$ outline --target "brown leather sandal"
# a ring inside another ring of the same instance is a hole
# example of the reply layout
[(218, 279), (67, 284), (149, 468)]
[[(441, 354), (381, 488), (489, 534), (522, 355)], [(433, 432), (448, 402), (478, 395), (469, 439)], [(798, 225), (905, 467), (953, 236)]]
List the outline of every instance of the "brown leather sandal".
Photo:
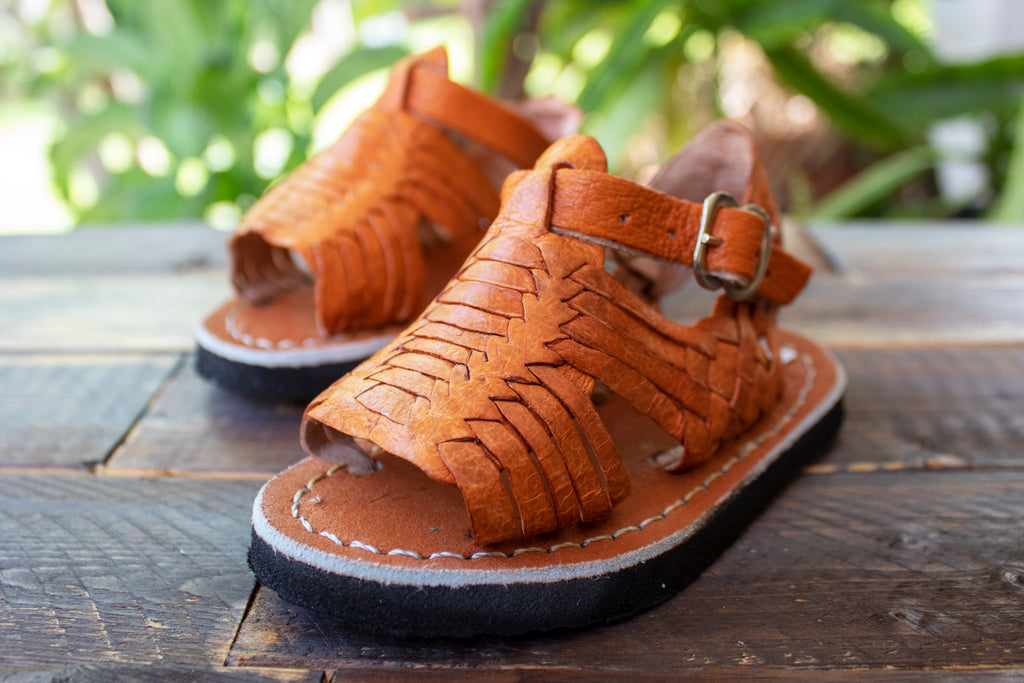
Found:
[(386, 92), (333, 146), (308, 161), (271, 190), (246, 214), (229, 244), (235, 297), (210, 314), (197, 328), (197, 370), (230, 390), (258, 399), (308, 401), (330, 383), (390, 341), (455, 272), (498, 212), (500, 184), (509, 170), (530, 166), (553, 139), (575, 131), (580, 117), (577, 109), (547, 99), (504, 106), (448, 80), (446, 54), (442, 48), (405, 60), (394, 67)]
[[(688, 583), (727, 546), (800, 462), (827, 443), (840, 426), (844, 373), (833, 357), (810, 342), (776, 328), (777, 309), (793, 300), (808, 280), (809, 268), (782, 250), (777, 230), (778, 214), (748, 132), (724, 121), (706, 131), (665, 166), (651, 190), (605, 173), (605, 158), (595, 140), (579, 135), (554, 144), (530, 171), (515, 172), (504, 184), (501, 214), (453, 280), (398, 338), (318, 397), (306, 410), (300, 438), (310, 456), (266, 484), (255, 502), (250, 563), (259, 580), (289, 601), (327, 614), (358, 630), (423, 635), (511, 634), (615, 620), (659, 604)], [(688, 326), (671, 322), (626, 285), (642, 268), (613, 275), (605, 270), (606, 247), (693, 268), (703, 285), (725, 288), (710, 316)]]

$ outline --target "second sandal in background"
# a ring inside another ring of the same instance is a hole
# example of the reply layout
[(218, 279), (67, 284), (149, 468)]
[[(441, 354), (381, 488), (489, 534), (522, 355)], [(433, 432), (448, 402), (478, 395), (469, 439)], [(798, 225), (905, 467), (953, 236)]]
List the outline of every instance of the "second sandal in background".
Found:
[[(607, 174), (605, 157), (595, 140), (579, 135), (553, 144), (530, 171), (515, 172), (504, 183), (501, 211), (481, 243), (431, 304), (393, 341), (313, 401), (305, 415), (300, 438), (309, 457), (265, 484), (254, 505), (250, 563), (260, 582), (293, 603), (324, 613), (352, 628), (380, 633), (431, 636), (504, 635), (605, 622), (626, 617), (664, 601), (693, 579), (733, 540), (799, 464), (828, 444), (840, 424), (845, 373), (832, 356), (808, 340), (778, 328), (778, 310), (800, 294), (810, 269), (782, 249), (778, 212), (749, 133), (736, 124), (721, 121), (704, 132), (667, 164), (648, 188)], [(686, 326), (666, 319), (646, 293), (671, 289), (679, 266), (691, 267), (703, 286), (724, 289), (709, 316)], [(628, 254), (614, 275), (605, 270), (607, 248)]]
[(228, 389), (259, 400), (307, 402), (329, 384), (391, 340), (453, 274), (498, 211), (500, 182), (511, 169), (530, 166), (551, 140), (576, 130), (580, 117), (577, 109), (549, 99), (502, 104), (448, 80), (446, 52), (439, 48), (423, 55), (408, 58), (394, 67), (386, 91), (372, 108), (363, 113), (336, 143), (302, 165), (259, 200), (245, 216), (229, 243), (235, 297), (212, 312), (196, 329), (198, 372)]

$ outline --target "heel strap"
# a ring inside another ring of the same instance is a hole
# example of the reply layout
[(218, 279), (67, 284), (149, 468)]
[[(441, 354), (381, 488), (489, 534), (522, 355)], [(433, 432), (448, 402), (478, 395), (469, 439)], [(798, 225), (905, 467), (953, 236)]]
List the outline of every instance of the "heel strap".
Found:
[(529, 122), (492, 100), (450, 80), (447, 75), (447, 60), (443, 48), (436, 49), (400, 64), (393, 69), (387, 90), (380, 100), (380, 107), (404, 110), (466, 136), (496, 151), (522, 167), (530, 167), (551, 142)]
[(605, 173), (563, 167), (553, 172), (549, 226), (554, 232), (692, 267), (698, 244), (704, 241), (703, 275), (709, 275), (731, 288), (745, 288), (755, 282), (760, 272), (764, 275), (751, 296), (779, 305), (791, 303), (810, 278), (811, 268), (784, 251), (777, 240), (773, 240), (766, 270), (760, 267), (769, 223), (760, 212), (724, 206), (714, 210), (706, 230), (707, 238), (701, 239), (702, 204), (686, 201)]

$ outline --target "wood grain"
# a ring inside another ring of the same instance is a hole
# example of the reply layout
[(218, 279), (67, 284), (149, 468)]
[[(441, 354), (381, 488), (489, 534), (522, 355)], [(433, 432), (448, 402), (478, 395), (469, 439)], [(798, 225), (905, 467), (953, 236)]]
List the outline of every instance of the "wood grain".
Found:
[(239, 665), (323, 667), (356, 673), (414, 668), (492, 672), (528, 670), (631, 674), (673, 675), (691, 669), (757, 671), (763, 666), (801, 670), (882, 668), (913, 669), (1019, 665), (1024, 657), (1024, 563), (1020, 553), (1019, 521), (1024, 513), (1024, 472), (910, 473), (806, 475), (789, 488), (730, 550), (687, 590), (657, 609), (613, 626), (522, 638), (432, 642), (388, 642), (339, 632), (328, 621), (281, 603), (271, 591), (261, 590), (232, 648), (228, 662)]
[(1024, 232), (1014, 226), (998, 227), (987, 226), (974, 221), (945, 221), (937, 223), (908, 222), (903, 224), (874, 221), (856, 221), (837, 224), (815, 224), (807, 232), (821, 247), (838, 269), (843, 272), (860, 272), (953, 281), (974, 278), (982, 279), (1011, 274), (1024, 275)]
[(824, 274), (814, 276), (808, 288), (794, 304), (782, 313), (782, 324), (827, 346), (881, 348), (890, 347), (917, 348), (959, 344), (1021, 343), (1024, 336), (1024, 273), (1008, 273), (985, 277), (923, 277), (851, 272), (836, 275)]
[(818, 226), (809, 232), (835, 265), (837, 273), (816, 273), (804, 294), (784, 315), (785, 323), (822, 343), (834, 346), (917, 347), (953, 344), (1016, 343), (1024, 339), (1024, 241), (1023, 231), (983, 227), (975, 223), (911, 224), (902, 227), (866, 222), (838, 227)]
[(915, 467), (919, 468), (1016, 467), (1024, 466), (1024, 410), (1024, 347), (988, 347), (973, 346), (929, 349), (842, 350), (838, 354), (850, 377), (846, 400), (847, 417), (834, 449), (811, 469), (848, 468), (863, 472), (883, 468)]
[(64, 277), (16, 277), (2, 279), (0, 291), (0, 352), (66, 352), (187, 351), (194, 347), (193, 330), (202, 317), (225, 299), (229, 293), (225, 274), (219, 271), (198, 271), (178, 274), (131, 274), (75, 275)]
[(281, 669), (248, 669), (244, 670), (221, 667), (193, 667), (131, 664), (99, 664), (54, 670), (9, 672), (0, 671), (0, 676), (7, 683), (128, 683), (164, 683), (168, 681), (187, 681), (191, 683), (230, 683), (240, 681), (291, 683), (319, 683), (325, 679), (325, 672)]
[(305, 457), (298, 444), (298, 433), (303, 407), (255, 403), (220, 389), (195, 374), (190, 356), (107, 465), (107, 473), (152, 475), (156, 474), (209, 475), (228, 473), (264, 480)]
[(92, 355), (8, 355), (0, 357), (0, 466), (87, 468), (104, 460), (121, 440), (179, 360), (179, 356), (167, 354), (133, 354), (114, 356)]
[[(856, 271), (814, 274), (810, 283), (795, 302), (780, 312), (781, 325), (829, 347), (900, 348), (936, 347), (957, 344), (1024, 343), (1024, 272), (1018, 272), (1002, 272), (989, 276), (941, 277), (933, 274), (913, 275)], [(690, 283), (662, 301), (663, 310), (670, 318), (681, 321), (695, 320), (708, 314), (713, 301), (712, 294)]]
[[(525, 666), (501, 671), (457, 670), (440, 671), (434, 670), (404, 669), (397, 673), (385, 671), (361, 671), (354, 678), (362, 682), (404, 680), (454, 680), (528, 682), (533, 681), (634, 681), (639, 680), (674, 681), (679, 680), (716, 682), (742, 680), (767, 681), (810, 681), (816, 683), (824, 680), (837, 682), (854, 681), (861, 683), (924, 680), (943, 683), (962, 683), (968, 675), (971, 680), (992, 681), (1019, 681), (1024, 673), (1023, 669), (975, 669), (952, 671), (929, 669), (889, 671), (876, 671), (861, 669), (820, 671), (788, 668), (762, 667), (758, 669), (744, 668), (689, 669), (663, 673), (644, 672), (641, 678), (636, 673), (605, 670), (598, 672), (582, 670), (559, 670), (555, 672), (541, 667), (535, 668)], [(332, 679), (332, 683), (353, 678), (351, 672), (343, 671)]]
[(201, 226), (171, 226), (127, 227), (76, 231), (63, 236), (0, 237), (0, 351), (34, 352), (45, 351), (186, 351), (193, 347), (192, 330), (200, 318), (229, 295), (223, 243), (227, 235)]
[[(230, 295), (224, 262), (222, 233), (198, 227), (133, 230), (83, 232), (61, 237), (0, 238), (0, 280), (0, 351), (166, 350), (183, 351), (193, 348), (192, 331), (199, 319)], [(857, 227), (840, 229), (821, 228), (809, 231), (838, 265), (839, 273), (818, 272), (805, 292), (783, 315), (784, 324), (829, 346), (931, 346), (957, 343), (1013, 343), (1024, 341), (1024, 250), (1017, 232), (994, 229), (955, 230), (947, 228), (878, 229)], [(681, 321), (705, 315), (710, 308), (709, 297), (694, 284), (664, 301), (665, 312)]]
[(257, 487), (254, 482), (159, 479), (138, 480), (87, 476), (37, 476), (1, 475), (0, 480), (0, 626), (0, 666), (8, 668), (52, 668), (108, 662), (195, 666), (221, 665), (255, 584), (245, 564), (251, 502)]
[(73, 275), (100, 275), (112, 273), (163, 274), (181, 274), (205, 270), (221, 270), (226, 267), (226, 252), (224, 247), (228, 234), (194, 223), (166, 223), (137, 225), (116, 225), (78, 230), (58, 235), (0, 237), (0, 278), (43, 275), (61, 278)]

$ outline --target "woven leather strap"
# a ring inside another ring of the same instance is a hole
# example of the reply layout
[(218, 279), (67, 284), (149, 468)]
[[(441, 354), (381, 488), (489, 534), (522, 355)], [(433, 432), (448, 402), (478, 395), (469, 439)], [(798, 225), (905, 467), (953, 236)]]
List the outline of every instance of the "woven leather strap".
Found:
[[(720, 298), (710, 316), (689, 327), (668, 321), (604, 270), (605, 248), (595, 243), (552, 231), (548, 226), (562, 200), (557, 177), (569, 163), (596, 182), (604, 177), (605, 159), (596, 142), (583, 135), (557, 142), (539, 160), (535, 171), (515, 174), (505, 183), (502, 211), (465, 266), (410, 327), (392, 343), (312, 402), (304, 418), (301, 441), (308, 454), (367, 470), (367, 458), (353, 437), (367, 440), (411, 462), (438, 481), (456, 485), (464, 497), (477, 542), (488, 543), (543, 533), (602, 518), (628, 494), (629, 482), (619, 455), (591, 400), (596, 381), (604, 383), (684, 445), (675, 461), (663, 464), (674, 472), (704, 462), (722, 443), (750, 427), (779, 400), (782, 376), (773, 305)], [(647, 195), (629, 183), (632, 201), (613, 204), (635, 218), (627, 222), (637, 231), (663, 229), (655, 213), (642, 213), (640, 203)], [(589, 225), (595, 204), (576, 204), (571, 226)]]
[(378, 102), (356, 120), (337, 143), (309, 160), (261, 198), (245, 216), (230, 243), (233, 283), (242, 298), (255, 304), (279, 291), (304, 285), (310, 278), (295, 265), (291, 251), (299, 254), (313, 275), (316, 320), (323, 337), (407, 321), (423, 304), (427, 268), (422, 247), (425, 221), (439, 227), (428, 239), (451, 242), (463, 258), (479, 240), (482, 228), (498, 213), (499, 193), (481, 165), (451, 140), (447, 131), (454, 130), (506, 156), (519, 165), (531, 165), (548, 143), (527, 121), (494, 102), (448, 80), (445, 51), (437, 49), (426, 54), (408, 58), (394, 67), (388, 87)]

